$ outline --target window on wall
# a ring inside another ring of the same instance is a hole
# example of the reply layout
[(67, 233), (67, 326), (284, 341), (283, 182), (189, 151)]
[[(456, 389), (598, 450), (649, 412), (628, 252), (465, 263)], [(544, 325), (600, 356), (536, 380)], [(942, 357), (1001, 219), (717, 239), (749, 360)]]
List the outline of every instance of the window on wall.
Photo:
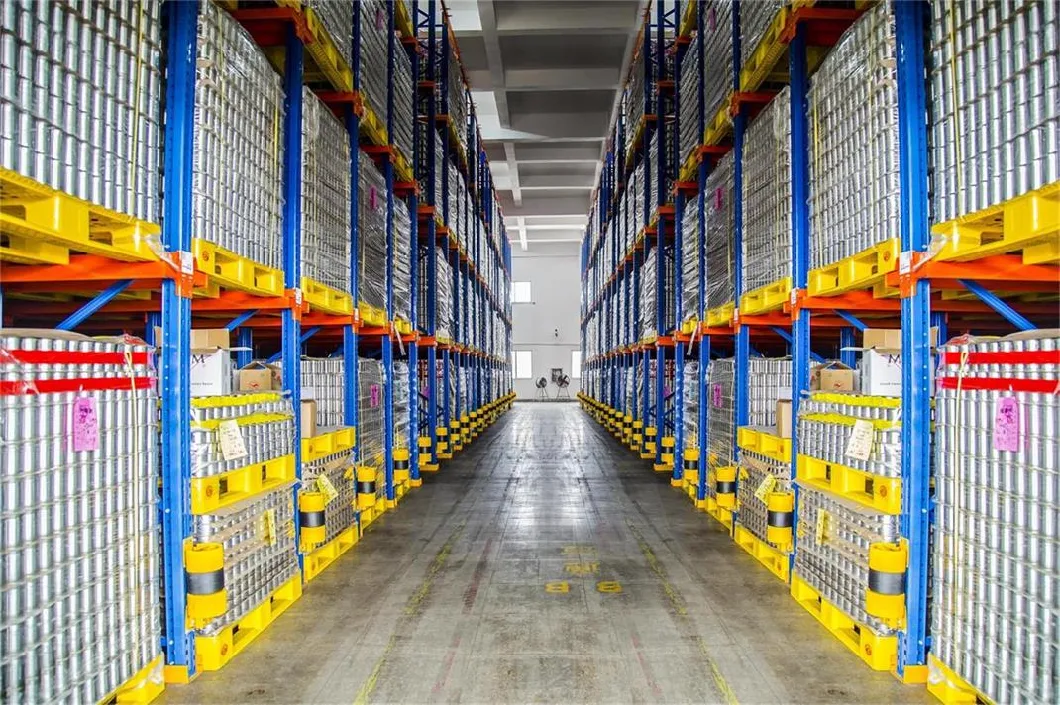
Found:
[(531, 282), (527, 281), (513, 281), (511, 291), (512, 303), (532, 303), (532, 291)]
[(513, 368), (516, 379), (532, 379), (532, 351), (513, 351)]
[(575, 379), (581, 379), (582, 352), (580, 350), (576, 350), (572, 351), (571, 360), (571, 377)]

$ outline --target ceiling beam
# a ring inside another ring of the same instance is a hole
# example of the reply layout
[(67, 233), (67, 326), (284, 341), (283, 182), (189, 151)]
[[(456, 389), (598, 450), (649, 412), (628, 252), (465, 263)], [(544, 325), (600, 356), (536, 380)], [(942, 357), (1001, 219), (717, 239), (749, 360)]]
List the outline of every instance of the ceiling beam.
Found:
[(508, 169), (508, 178), (513, 198), (515, 205), (522, 206), (522, 197), (520, 183), (518, 164), (516, 158), (514, 144), (511, 142), (505, 142), (504, 145), (505, 156)]

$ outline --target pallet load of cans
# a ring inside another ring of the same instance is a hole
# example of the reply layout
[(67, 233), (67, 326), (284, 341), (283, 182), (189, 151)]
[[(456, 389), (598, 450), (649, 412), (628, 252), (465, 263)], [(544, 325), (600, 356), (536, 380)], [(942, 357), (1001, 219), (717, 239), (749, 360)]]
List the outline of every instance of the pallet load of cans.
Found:
[(377, 504), (385, 500), (384, 421), (383, 366), (379, 361), (363, 357), (358, 359), (359, 370), (358, 385), (359, 420), (358, 431), (358, 466), (356, 471), (358, 508), (362, 513), (362, 525), (366, 523), (365, 512), (369, 513), (366, 521), (373, 519)]
[(409, 448), (410, 440), (409, 430), (410, 424), (410, 417), (409, 404), (410, 400), (409, 369), (408, 365), (405, 361), (395, 360), (393, 364), (393, 414), (394, 436), (393, 444), (394, 448)]
[(361, 304), (373, 307), (385, 315), (386, 311), (386, 285), (385, 278), (387, 254), (386, 241), (387, 198), (386, 181), (367, 154), (359, 151), (359, 236), (360, 264), (358, 296)]
[[(665, 203), (668, 199), (669, 190), (664, 183), (661, 193), (658, 175), (658, 166), (660, 158), (666, 159), (666, 155), (660, 154), (660, 130), (654, 129), (648, 142), (647, 159), (647, 173), (651, 175), (648, 180), (649, 184), (649, 199), (648, 203), (649, 223), (656, 214), (661, 199)], [(668, 164), (664, 168), (664, 173), (668, 179), (669, 171)]]
[[(454, 126), (457, 139), (460, 145), (466, 148), (467, 133), (467, 99), (463, 74), (460, 61), (455, 43), (450, 41), (448, 45), (448, 94), (446, 106), (449, 122)], [(440, 81), (437, 88), (440, 92), (442, 85)]]
[(418, 275), (419, 303), (417, 310), (420, 331), (428, 330), (428, 306), (429, 292), (433, 290), (435, 310), (435, 335), (438, 340), (450, 341), (452, 337), (453, 296), (452, 291), (452, 269), (447, 259), (448, 250), (439, 246), (436, 250), (436, 274), (433, 286), (428, 279), (428, 269), (426, 258), (422, 258)]
[[(645, 78), (646, 64), (655, 51), (655, 39), (650, 39), (648, 53), (644, 52), (644, 43), (638, 41), (634, 50), (635, 54), (628, 76), (627, 88), (625, 92), (623, 116), (626, 134), (627, 150), (631, 153), (639, 129), (643, 129), (646, 125), (644, 121), (645, 109)], [(649, 84), (649, 91), (648, 100), (654, 101), (654, 92)]]
[(1021, 333), (1002, 338), (957, 338), (942, 346), (936, 402), (934, 462), (935, 520), (931, 554), (931, 622), (930, 691), (962, 691), (970, 698), (993, 702), (1055, 702), (1060, 698), (1056, 622), (1058, 586), (1056, 558), (1060, 553), (1060, 527), (1057, 520), (1058, 457), (1056, 436), (1060, 394), (1060, 334), (1053, 330)]
[(684, 404), (683, 408), (684, 448), (689, 449), (699, 449), (699, 428), (698, 421), (700, 404), (699, 391), (699, 375), (700, 365), (698, 361), (690, 360), (685, 362), (683, 378), (683, 398)]
[[(706, 389), (707, 398), (703, 400), (707, 407), (707, 421), (708, 463), (713, 468), (730, 466), (734, 465), (736, 457), (734, 445), (735, 434), (734, 405), (734, 358), (721, 358), (710, 361), (707, 372)], [(715, 488), (708, 482), (708, 494), (714, 496)]]
[[(1060, 98), (1057, 94), (1055, 37), (1060, 36), (1060, 13), (1052, 0), (1021, 0), (1014, 2), (992, 1), (976, 3), (932, 3), (929, 86), (931, 187), (933, 222), (941, 223), (996, 205), (1060, 180), (1060, 161), (1057, 150)], [(1017, 46), (1019, 60), (1008, 59)], [(934, 248), (946, 245), (945, 236)]]
[(150, 347), (133, 338), (91, 339), (72, 333), (7, 329), (0, 338), (1, 397), (5, 422), (0, 427), (4, 451), (0, 563), (4, 566), (0, 623), (5, 642), (0, 667), (0, 697), (5, 702), (101, 702), (125, 684), (153, 698), (162, 690), (158, 482), (160, 474), (156, 376)]
[(639, 336), (642, 341), (649, 338), (653, 338), (659, 334), (657, 310), (657, 277), (656, 270), (658, 249), (654, 248), (648, 253), (640, 270), (640, 314), (641, 318)]
[(414, 155), (415, 111), (416, 88), (412, 71), (411, 59), (399, 39), (395, 39), (393, 82), (393, 114), (391, 118), (392, 135), (391, 140), (398, 150), (408, 161), (410, 166)]
[(699, 41), (694, 35), (681, 61), (679, 89), (679, 157), (682, 165), (692, 152), (702, 141), (702, 134), (700, 124), (698, 87), (701, 81), (703, 64)]
[(301, 581), (295, 539), (293, 483), (288, 483), (210, 514), (194, 516), (192, 520), (192, 537), (199, 552), (219, 550), (223, 557), (223, 604), (217, 603), (215, 615), (203, 616), (189, 606), (195, 631), (201, 637), (221, 637), (232, 628), (238, 628), (239, 621), (267, 601), (274, 592), (293, 580)]
[[(791, 463), (777, 461), (765, 455), (743, 449), (740, 453), (737, 488), (738, 512), (736, 518), (738, 540), (742, 527), (758, 540), (786, 553), (792, 549), (794, 497), (791, 485)], [(776, 573), (787, 574), (787, 557), (781, 565), (775, 565)]]
[(394, 206), (392, 236), (392, 262), (393, 316), (411, 323), (411, 277), (412, 225), (408, 208), (404, 200), (395, 198), (393, 202)]
[(704, 312), (716, 309), (734, 301), (735, 250), (734, 245), (734, 194), (733, 157), (731, 151), (719, 159), (706, 181), (704, 217), (704, 224), (706, 286)]
[(848, 29), (811, 78), (808, 100), (815, 138), (810, 160), (810, 268), (824, 267), (899, 236), (899, 183), (896, 37), (892, 5), (883, 2), (869, 9)]
[(196, 56), (195, 115), (193, 158), (192, 235), (273, 269), (282, 269), (281, 225), (283, 200), (282, 185), (284, 100), (281, 79), (246, 30), (225, 11), (212, 3), (202, 3), (199, 10)]
[(699, 204), (697, 199), (688, 199), (683, 212), (682, 221), (681, 246), (682, 250), (682, 315), (683, 321), (698, 321), (700, 308), (700, 283), (699, 279), (701, 251), (699, 225)]
[(358, 0), (360, 4), (359, 28), (360, 32), (360, 84), (357, 88), (363, 100), (381, 123), (385, 125), (387, 102), (388, 30), (389, 24), (386, 0)]
[(303, 88), (302, 211), (302, 275), (341, 292), (350, 292), (350, 154), (348, 134), (344, 126), (309, 88)]
[(345, 362), (342, 356), (324, 358), (302, 357), (301, 362), (301, 383), (302, 399), (315, 401), (316, 411), (316, 422), (318, 433), (322, 433), (326, 430), (345, 426)]
[(313, 500), (318, 502), (317, 507), (323, 506), (323, 532), (318, 532), (311, 541), (307, 538), (306, 523), (302, 524), (302, 543), (311, 550), (334, 540), (341, 534), (355, 524), (356, 491), (354, 458), (351, 452), (347, 450), (328, 455), (303, 465), (301, 497), (309, 493), (320, 495)]
[(765, 36), (774, 19), (786, 3), (786, 0), (757, 0), (753, 2), (741, 2), (739, 7), (740, 37), (741, 54), (740, 59), (740, 67), (746, 67), (749, 60)]
[(751, 427), (767, 428), (771, 433), (776, 424), (776, 405), (779, 398), (790, 398), (792, 383), (792, 360), (788, 358), (765, 358), (755, 357), (748, 360), (749, 379), (747, 380), (748, 390), (748, 422)]
[(159, 222), (161, 130), (161, 7), (157, 4), (48, 2), (5, 4), (0, 23), (0, 33), (4, 38), (4, 89), (0, 95), (0, 112), (4, 126), (0, 137), (0, 166), (53, 188), (105, 208), (146, 221)]
[[(703, 73), (704, 119), (708, 125), (721, 108), (732, 90), (733, 45), (732, 40), (732, 0), (706, 0), (703, 8), (704, 56), (704, 64), (709, 69)], [(743, 4), (740, 12), (748, 12)], [(748, 3), (756, 5), (767, 3)]]
[[(786, 86), (758, 115), (747, 130), (744, 154), (743, 179), (743, 254), (742, 291), (749, 292), (791, 276), (791, 163), (790, 106), (790, 91)], [(767, 3), (750, 3), (750, 8)]]
[(347, 67), (353, 67), (353, 23), (354, 5), (359, 0), (302, 0), (303, 7), (313, 12), (319, 20), (337, 48), (340, 55)]

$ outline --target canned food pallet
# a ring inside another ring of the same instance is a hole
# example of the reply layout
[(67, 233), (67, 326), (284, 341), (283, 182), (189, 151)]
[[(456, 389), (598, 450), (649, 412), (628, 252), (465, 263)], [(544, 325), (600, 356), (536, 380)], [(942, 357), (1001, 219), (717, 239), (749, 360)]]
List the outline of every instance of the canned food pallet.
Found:
[(304, 43), (306, 53), (310, 56), (318, 69), (336, 90), (347, 92), (353, 90), (353, 75), (350, 67), (337, 46), (312, 7), (304, 7), (301, 0), (276, 0), (277, 6), (296, 8), (303, 16), (312, 38)]
[(686, 320), (681, 324), (680, 328), (680, 332), (685, 335), (691, 335), (695, 330), (698, 326), (699, 321), (694, 317)]
[(742, 449), (758, 453), (778, 462), (790, 462), (792, 452), (791, 439), (779, 437), (768, 430), (754, 427), (740, 427), (737, 431), (737, 444)]
[(804, 5), (813, 5), (812, 0), (797, 0), (791, 4), (782, 6), (774, 17), (762, 38), (740, 70), (740, 91), (751, 92), (757, 90), (767, 79), (776, 64), (787, 51), (787, 43), (781, 39), (794, 7)]
[(897, 268), (900, 248), (900, 242), (896, 237), (873, 246), (834, 264), (812, 270), (808, 274), (808, 284), (807, 291), (810, 296), (832, 296), (855, 290), (868, 288), (885, 279), (886, 275)]
[(932, 233), (941, 239), (941, 246), (935, 255), (938, 260), (970, 260), (998, 253), (1022, 252), (1023, 264), (1060, 264), (1060, 182), (1056, 182), (999, 204), (932, 227)]
[(403, 0), (399, 0), (395, 3), (395, 27), (402, 36), (407, 37), (411, 37), (415, 35), (412, 19), (409, 12), (409, 8)]
[(692, 151), (685, 160), (679, 172), (678, 180), (685, 182), (695, 181), (697, 178), (697, 173), (700, 162), (697, 148)]
[(192, 248), (198, 269), (223, 286), (261, 296), (282, 296), (284, 291), (284, 277), (282, 271), (256, 263), (247, 258), (218, 246), (201, 238), (194, 238)]
[(191, 513), (195, 515), (209, 514), (295, 480), (294, 454), (290, 454), (261, 463), (250, 465), (231, 471), (212, 476), (191, 479)]
[(354, 310), (353, 299), (351, 295), (320, 283), (306, 277), (302, 277), (301, 286), (304, 300), (309, 303), (311, 307), (322, 312), (338, 315), (350, 315)]
[(792, 277), (789, 276), (767, 285), (745, 293), (740, 300), (740, 315), (756, 315), (782, 309), (784, 304), (788, 302), (792, 285)]
[(638, 119), (635, 127), (631, 133), (632, 137), (628, 143), (626, 157), (627, 167), (631, 164), (637, 147), (641, 146), (645, 132), (647, 120), (647, 115), (641, 114)]
[(703, 139), (704, 144), (710, 146), (720, 143), (725, 136), (731, 131), (732, 125), (732, 119), (729, 112), (732, 98), (731, 92), (723, 101), (714, 116), (710, 119), (705, 128)]
[(362, 135), (367, 138), (370, 143), (377, 146), (386, 146), (389, 141), (385, 123), (367, 102), (365, 102), (366, 96), (362, 93), (360, 96), (362, 103), (362, 112), (360, 122), (360, 130)]
[(28, 264), (68, 264), (71, 252), (91, 253), (127, 261), (152, 261), (158, 258), (151, 244), (161, 231), (158, 225), (115, 212), (44, 185), (8, 169), (0, 169), (0, 200), (4, 206), (0, 218), (0, 232), (5, 236), (0, 248), (0, 260)]
[(850, 500), (860, 505), (887, 514), (896, 515), (901, 513), (901, 479), (883, 477), (838, 464), (799, 454), (797, 461), (797, 479), (798, 484)]
[(399, 318), (394, 320), (394, 328), (402, 335), (411, 335), (414, 328), (412, 323), (408, 321)]
[(165, 688), (164, 673), (164, 657), (159, 655), (148, 663), (145, 667), (130, 678), (111, 693), (99, 701), (98, 705), (113, 705), (122, 704), (145, 705), (155, 700), (161, 695)]
[(415, 180), (413, 169), (410, 161), (408, 157), (395, 147), (393, 155), (394, 157), (394, 173), (397, 180), (404, 182), (411, 182)]
[(898, 635), (884, 636), (878, 635), (869, 627), (854, 620), (823, 597), (797, 574), (792, 574), (790, 593), (797, 603), (812, 615), (843, 644), (871, 668), (878, 671), (888, 671), (894, 668), (897, 658)]
[(302, 459), (303, 463), (311, 462), (332, 454), (353, 449), (356, 444), (356, 430), (353, 426), (322, 433), (312, 437), (302, 439)]
[(331, 541), (318, 548), (304, 557), (303, 563), (305, 582), (310, 582), (359, 541), (360, 532), (359, 525), (355, 524)]
[(709, 327), (726, 327), (731, 326), (735, 305), (732, 301), (722, 306), (711, 309), (706, 313), (706, 325)]
[(362, 323), (370, 327), (385, 328), (387, 324), (387, 320), (385, 312), (373, 306), (361, 302), (359, 306), (359, 318)]
[(994, 705), (992, 700), (962, 679), (951, 669), (944, 664), (934, 654), (928, 654), (927, 660), (928, 670), (927, 688), (928, 692), (941, 702), (947, 705), (975, 705), (979, 704)]
[(779, 579), (787, 583), (790, 575), (790, 564), (789, 555), (762, 541), (746, 528), (737, 524), (733, 531), (733, 541)]
[(302, 576), (297, 574), (274, 591), (258, 606), (237, 622), (226, 627), (214, 636), (196, 636), (195, 643), (196, 665), (200, 671), (215, 671), (221, 669), (258, 637), (281, 614), (302, 596)]

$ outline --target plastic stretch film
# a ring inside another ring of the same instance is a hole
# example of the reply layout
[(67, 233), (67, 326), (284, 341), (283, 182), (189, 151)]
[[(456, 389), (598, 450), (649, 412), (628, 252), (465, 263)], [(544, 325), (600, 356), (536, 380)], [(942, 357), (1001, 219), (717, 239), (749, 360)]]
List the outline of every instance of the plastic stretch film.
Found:
[(743, 233), (743, 292), (751, 291), (791, 275), (791, 166), (790, 91), (786, 86), (758, 115), (747, 130), (743, 179), (744, 228)]
[(704, 307), (705, 312), (732, 302), (734, 298), (735, 250), (734, 245), (734, 194), (733, 158), (731, 151), (720, 159), (706, 180), (704, 222), (706, 287)]
[(770, 492), (787, 492), (791, 490), (790, 473), (790, 463), (780, 463), (766, 456), (741, 449), (740, 454), (737, 494), (739, 509), (736, 519), (737, 524), (743, 526), (763, 542), (770, 543), (767, 530), (769, 510), (766, 501), (760, 498), (757, 492), (764, 483), (771, 488)]
[(690, 199), (686, 203), (682, 218), (681, 246), (682, 250), (682, 320), (698, 320), (700, 305), (700, 284), (699, 280), (701, 248), (699, 209), (699, 199)]
[[(734, 404), (734, 358), (722, 358), (713, 360), (708, 364), (706, 397), (703, 401), (707, 406), (707, 441), (710, 454), (709, 462), (714, 466), (725, 466), (733, 464), (736, 456), (734, 447), (735, 435)], [(708, 484), (708, 494), (713, 495), (715, 489)]]
[[(294, 420), (290, 398), (281, 392), (247, 392), (223, 396), (195, 397), (191, 399), (191, 477), (196, 478), (211, 477), (283, 457), (293, 452)], [(226, 450), (222, 438), (233, 423), (237, 426), (244, 452), (232, 454)]]
[(353, 13), (355, 2), (361, 0), (302, 0), (303, 6), (314, 12), (331, 38), (347, 66), (352, 68), (353, 64), (352, 52), (353, 48)]
[(363, 152), (359, 152), (360, 168), (359, 175), (359, 236), (360, 264), (358, 297), (361, 302), (386, 313), (386, 261), (387, 257), (386, 238), (387, 196), (385, 179), (377, 169), (369, 156)]
[(740, 40), (741, 47), (740, 66), (747, 66), (750, 58), (761, 42), (774, 19), (780, 11), (787, 3), (782, 0), (754, 0), (750, 2), (741, 2), (739, 10), (740, 28), (741, 35)]
[(309, 88), (303, 88), (302, 223), (302, 275), (341, 292), (350, 292), (350, 160), (349, 139), (346, 129)]
[(683, 412), (684, 448), (699, 448), (699, 429), (698, 425), (699, 417), (700, 394), (699, 375), (700, 365), (698, 361), (686, 361), (684, 366), (683, 385), (683, 397), (684, 401)]
[(301, 362), (301, 391), (303, 400), (314, 400), (316, 404), (316, 421), (319, 433), (323, 433), (328, 429), (345, 426), (345, 362), (342, 356), (322, 358), (302, 357)]
[[(354, 507), (356, 500), (354, 459), (350, 450), (332, 454), (305, 464), (303, 468), (302, 487), (308, 491), (317, 491), (329, 497), (325, 505), (325, 522), (326, 534), (323, 543), (328, 543), (355, 523), (355, 511)], [(327, 490), (328, 485), (338, 493), (332, 497)], [(324, 481), (319, 480), (320, 477), (326, 477)]]
[(698, 93), (703, 63), (698, 41), (694, 35), (681, 62), (679, 108), (679, 157), (682, 163), (700, 143), (702, 139), (702, 132), (700, 126)]
[[(384, 469), (384, 413), (383, 366), (378, 360), (359, 358), (359, 416), (358, 439), (359, 465), (374, 467), (380, 474)], [(384, 484), (381, 480), (376, 485), (377, 496), (384, 496), (385, 490)]]
[[(704, 83), (703, 88), (704, 94), (705, 120), (708, 124), (717, 113), (732, 91), (732, 67), (733, 55), (732, 32), (732, 0), (708, 0), (703, 4), (704, 48), (704, 65), (710, 68), (703, 73)], [(747, 10), (747, 5), (766, 5), (770, 3), (746, 3), (741, 6), (741, 12), (752, 12), (756, 10)]]
[(411, 265), (412, 229), (408, 207), (402, 199), (395, 198), (392, 233), (393, 317), (411, 322)]
[(360, 85), (356, 87), (362, 95), (362, 99), (385, 125), (387, 102), (388, 29), (387, 4), (385, 0), (359, 0), (360, 6)]
[(409, 368), (407, 363), (396, 359), (393, 363), (393, 406), (394, 434), (393, 447), (398, 448), (410, 448), (410, 438), (409, 434), (410, 422), (410, 391)]

